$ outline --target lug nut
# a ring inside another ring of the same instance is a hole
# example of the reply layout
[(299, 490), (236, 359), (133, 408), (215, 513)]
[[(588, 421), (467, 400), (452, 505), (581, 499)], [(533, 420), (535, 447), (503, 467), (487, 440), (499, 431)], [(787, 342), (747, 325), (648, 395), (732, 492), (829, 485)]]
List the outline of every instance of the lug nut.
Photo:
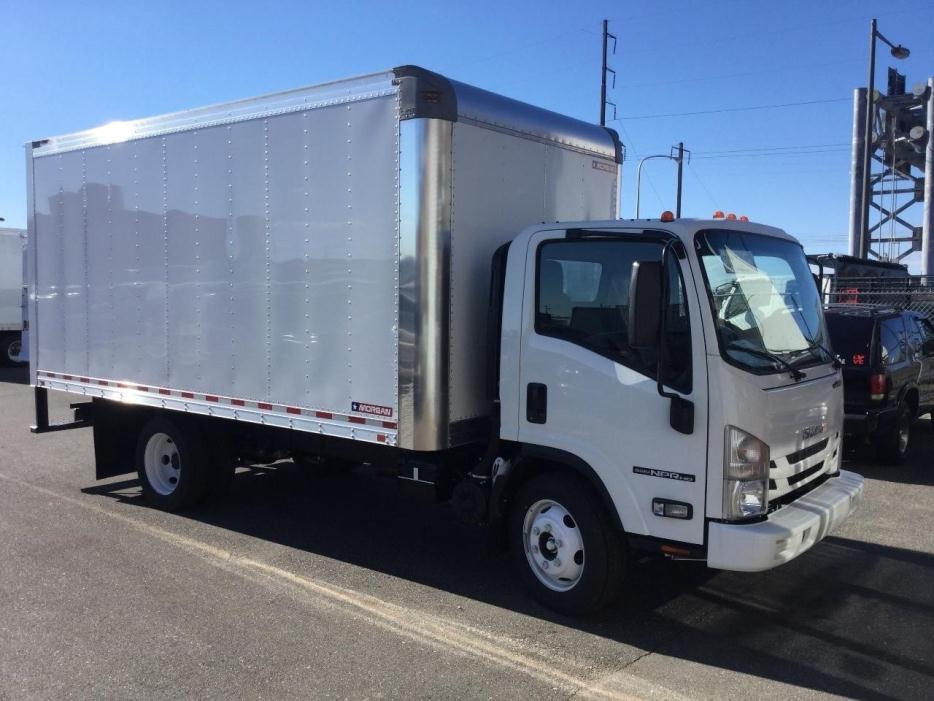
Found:
[(539, 549), (538, 546), (534, 546), (533, 544), (532, 549), (533, 553), (539, 553)]
[(562, 541), (560, 540), (555, 540), (555, 543), (557, 548), (561, 548), (563, 545)]
[(554, 563), (556, 567), (560, 567), (562, 563), (561, 562), (560, 558), (556, 558), (554, 561)]
[(543, 569), (547, 569), (549, 568), (549, 564), (548, 561), (543, 561), (542, 566)]
[(537, 527), (533, 527), (532, 533), (534, 534), (532, 535), (538, 536), (540, 533), (540, 529)]
[(550, 523), (546, 523), (543, 528), (544, 528), (545, 531), (550, 532), (551, 532), (552, 528)]

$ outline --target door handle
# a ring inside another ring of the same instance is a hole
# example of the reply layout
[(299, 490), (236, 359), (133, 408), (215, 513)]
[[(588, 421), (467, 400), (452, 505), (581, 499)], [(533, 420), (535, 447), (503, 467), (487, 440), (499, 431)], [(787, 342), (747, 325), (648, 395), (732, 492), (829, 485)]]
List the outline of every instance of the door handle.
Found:
[(527, 386), (527, 407), (526, 418), (529, 423), (542, 424), (546, 423), (547, 417), (547, 386), (542, 383), (529, 383)]

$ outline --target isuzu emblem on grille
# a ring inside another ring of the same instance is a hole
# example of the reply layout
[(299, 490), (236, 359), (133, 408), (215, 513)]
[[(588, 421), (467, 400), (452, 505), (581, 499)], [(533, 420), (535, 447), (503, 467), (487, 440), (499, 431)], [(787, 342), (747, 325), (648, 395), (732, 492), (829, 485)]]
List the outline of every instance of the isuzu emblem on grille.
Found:
[(826, 431), (826, 424), (819, 424), (805, 427), (802, 431), (802, 435), (804, 439), (808, 439), (812, 437), (820, 434)]

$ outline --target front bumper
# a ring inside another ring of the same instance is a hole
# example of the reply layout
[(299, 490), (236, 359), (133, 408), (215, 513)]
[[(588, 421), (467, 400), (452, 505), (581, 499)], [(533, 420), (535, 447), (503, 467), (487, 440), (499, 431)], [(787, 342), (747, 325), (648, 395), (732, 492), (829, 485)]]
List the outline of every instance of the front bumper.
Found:
[(857, 507), (862, 496), (864, 484), (861, 475), (842, 470), (839, 476), (831, 478), (815, 489), (776, 511), (763, 521), (747, 524), (725, 523), (709, 523), (707, 565), (713, 568), (738, 571), (762, 571), (786, 563), (804, 552), (844, 521)]

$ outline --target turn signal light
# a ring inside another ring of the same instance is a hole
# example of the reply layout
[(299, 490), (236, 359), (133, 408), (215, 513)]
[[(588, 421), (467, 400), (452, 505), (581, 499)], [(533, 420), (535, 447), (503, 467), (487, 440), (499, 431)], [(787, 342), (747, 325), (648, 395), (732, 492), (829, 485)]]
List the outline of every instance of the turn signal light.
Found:
[(732, 213), (727, 214), (726, 219), (730, 221), (734, 221), (738, 218), (737, 217), (734, 213), (730, 212)]
[(693, 514), (692, 504), (660, 498), (653, 498), (652, 505), (653, 514), (657, 516), (679, 519), (690, 520)]
[(874, 401), (880, 401), (884, 399), (887, 387), (887, 379), (885, 374), (879, 373), (870, 375), (870, 398)]
[(725, 216), (723, 211), (719, 210), (718, 210), (713, 213), (712, 218), (715, 219), (724, 219)]
[(675, 217), (671, 211), (666, 211), (662, 212), (662, 213), (660, 218), (662, 222), (673, 222)]
[(739, 216), (739, 221), (744, 222), (748, 222), (749, 220), (748, 216), (744, 215), (740, 215), (742, 216)]

